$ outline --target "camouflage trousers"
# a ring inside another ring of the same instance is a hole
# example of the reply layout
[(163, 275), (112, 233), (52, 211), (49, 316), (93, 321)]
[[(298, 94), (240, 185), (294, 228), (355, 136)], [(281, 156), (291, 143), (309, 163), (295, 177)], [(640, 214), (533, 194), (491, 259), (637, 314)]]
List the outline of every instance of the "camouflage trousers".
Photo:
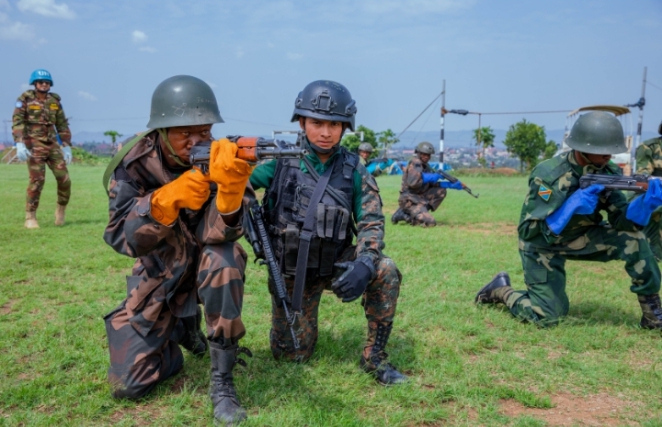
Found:
[[(138, 261), (134, 267), (134, 276), (127, 276), (127, 298), (115, 309), (104, 317), (107, 334), (110, 362), (108, 377), (115, 397), (137, 399), (151, 391), (157, 384), (178, 373), (183, 368), (183, 356), (178, 344), (183, 339), (183, 325), (179, 317), (195, 316), (199, 302), (203, 303), (208, 338), (225, 346), (235, 343), (246, 334), (241, 317), (244, 289), (244, 274), (247, 256), (239, 244), (235, 243), (204, 246), (197, 265), (197, 277), (194, 265), (184, 277), (189, 277), (188, 293), (184, 291), (168, 298), (163, 285), (166, 277), (151, 278), (147, 276), (145, 268)], [(184, 303), (188, 298), (194, 305)], [(189, 310), (182, 310), (187, 305)]]
[[(294, 326), (300, 345), (299, 351), (294, 349), (291, 333), (287, 323), (284, 311), (276, 296), (273, 280), (269, 278), (269, 288), (272, 298), (272, 327), (270, 333), (270, 343), (272, 353), (275, 359), (286, 359), (298, 362), (305, 362), (313, 355), (318, 337), (318, 316), (320, 300), (324, 290), (329, 290), (333, 277), (343, 272), (334, 272), (334, 276), (323, 278), (308, 276), (303, 295), (302, 313), (298, 316)], [(402, 276), (392, 259), (383, 256), (376, 266), (376, 278), (368, 284), (361, 301), (368, 324), (367, 339), (364, 348), (364, 352), (374, 346), (378, 324), (389, 325), (393, 323)], [(355, 259), (355, 247), (349, 247), (337, 262), (351, 261)], [(292, 294), (294, 279), (285, 279), (288, 295)]]
[(657, 261), (662, 261), (662, 229), (661, 225), (662, 217), (662, 212), (658, 209), (652, 214), (648, 225), (645, 227), (644, 232), (648, 241), (652, 251)]
[(32, 145), (31, 155), (27, 161), (29, 176), (29, 184), (27, 189), (26, 212), (35, 212), (38, 208), (40, 196), (44, 186), (45, 180), (45, 166), (47, 165), (52, 171), (57, 183), (57, 203), (61, 205), (67, 205), (70, 198), (71, 183), (66, 165), (61, 148), (57, 143), (47, 144), (35, 141)]
[[(638, 295), (649, 295), (659, 292), (661, 276), (659, 267), (642, 232), (625, 232), (596, 226), (587, 236), (589, 243), (585, 248), (574, 250), (568, 249), (562, 252), (520, 250), (527, 291), (515, 291), (507, 297), (506, 304), (515, 317), (544, 327), (556, 325), (561, 317), (567, 315), (569, 308), (569, 302), (566, 292), (566, 279), (565, 264), (566, 260), (576, 260), (606, 262), (613, 260), (625, 260), (625, 269), (631, 280), (630, 291)], [(598, 244), (592, 242), (603, 242)]]
[(412, 225), (421, 225), (427, 227), (431, 227), (436, 226), (436, 221), (429, 212), (435, 211), (446, 197), (448, 191), (444, 188), (436, 187), (432, 187), (424, 193), (419, 195), (415, 198), (405, 197), (401, 197), (399, 201), (399, 206), (406, 214), (410, 216)]

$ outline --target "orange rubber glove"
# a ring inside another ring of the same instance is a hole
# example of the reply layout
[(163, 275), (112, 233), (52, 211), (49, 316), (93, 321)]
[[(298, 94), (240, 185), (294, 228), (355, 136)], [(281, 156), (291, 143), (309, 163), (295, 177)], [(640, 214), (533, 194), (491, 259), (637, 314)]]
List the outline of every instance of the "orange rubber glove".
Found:
[(211, 180), (217, 183), (218, 189), (216, 204), (218, 211), (222, 214), (231, 214), (237, 211), (241, 206), (246, 186), (253, 168), (249, 163), (236, 157), (238, 146), (227, 139), (223, 138), (213, 142), (211, 147), (210, 158), (210, 174)]
[(208, 199), (210, 194), (210, 179), (197, 168), (194, 168), (185, 172), (176, 179), (153, 192), (151, 200), (151, 215), (155, 220), (164, 225), (170, 225), (177, 219), (180, 209), (187, 208), (193, 210), (199, 210)]

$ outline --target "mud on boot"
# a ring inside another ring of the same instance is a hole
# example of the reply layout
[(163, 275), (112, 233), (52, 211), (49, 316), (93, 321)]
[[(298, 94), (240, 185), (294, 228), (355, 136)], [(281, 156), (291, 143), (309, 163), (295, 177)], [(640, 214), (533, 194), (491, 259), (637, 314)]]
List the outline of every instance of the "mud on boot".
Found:
[(404, 383), (408, 380), (408, 377), (398, 371), (397, 368), (388, 362), (388, 355), (384, 350), (387, 343), (393, 324), (387, 325), (378, 324), (377, 329), (377, 333), (374, 346), (372, 348), (368, 357), (361, 355), (360, 365), (363, 370), (373, 376), (381, 384), (387, 386)]
[(504, 272), (501, 272), (493, 277), (493, 279), (479, 290), (475, 298), (475, 303), (480, 304), (493, 304), (501, 302), (505, 303), (507, 298), (513, 291), (508, 273)]
[(398, 208), (394, 214), (392, 215), (391, 220), (392, 224), (398, 224), (399, 221), (404, 221), (407, 223), (411, 223), (411, 217), (404, 212), (401, 208)]
[(35, 229), (39, 228), (39, 225), (36, 218), (36, 212), (26, 212), (24, 227), (28, 229)]
[(233, 380), (232, 369), (236, 363), (246, 367), (246, 362), (238, 357), (242, 352), (252, 358), (252, 353), (246, 348), (235, 345), (228, 348), (222, 348), (221, 344), (214, 342), (209, 342), (211, 361), (211, 375), (210, 398), (211, 399), (215, 418), (218, 424), (225, 426), (236, 426), (247, 417), (246, 412), (238, 400), (234, 386)]
[(658, 329), (662, 330), (662, 308), (659, 294), (654, 294), (650, 295), (638, 295), (638, 299), (642, 309), (642, 317), (640, 322), (640, 326), (645, 329)]

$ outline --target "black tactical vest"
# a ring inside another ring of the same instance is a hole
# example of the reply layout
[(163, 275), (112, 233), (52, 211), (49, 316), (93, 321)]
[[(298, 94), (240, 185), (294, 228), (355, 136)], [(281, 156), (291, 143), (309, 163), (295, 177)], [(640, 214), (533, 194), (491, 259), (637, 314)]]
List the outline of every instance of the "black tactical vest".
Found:
[[(320, 277), (332, 275), (333, 265), (345, 249), (352, 244), (354, 224), (352, 217), (353, 193), (353, 174), (358, 162), (358, 156), (340, 148), (340, 153), (333, 158), (331, 177), (321, 201), (317, 206), (311, 207), (315, 216), (315, 224), (308, 257), (307, 268), (316, 270)], [(269, 232), (274, 253), (280, 264), (284, 275), (295, 275), (297, 258), (299, 248), (299, 235), (309, 208), (309, 202), (318, 181), (310, 174), (302, 172), (299, 159), (280, 159), (277, 164), (273, 180), (264, 197), (265, 218), (269, 224)], [(330, 195), (333, 188), (336, 198)]]

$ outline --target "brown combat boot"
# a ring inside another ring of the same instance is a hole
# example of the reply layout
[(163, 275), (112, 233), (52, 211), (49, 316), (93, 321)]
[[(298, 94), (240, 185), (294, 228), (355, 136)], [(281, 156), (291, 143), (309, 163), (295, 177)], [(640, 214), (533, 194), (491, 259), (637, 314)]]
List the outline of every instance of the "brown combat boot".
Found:
[(30, 229), (35, 229), (39, 228), (38, 221), (37, 223), (36, 216), (36, 212), (26, 212), (26, 216), (25, 220), (24, 227)]
[(55, 213), (55, 224), (56, 226), (60, 226), (64, 225), (65, 221), (65, 213), (66, 205), (62, 205), (58, 204)]
[(222, 348), (222, 345), (216, 342), (209, 342), (212, 369), (211, 370), (211, 379), (210, 396), (212, 403), (215, 420), (222, 425), (227, 426), (234, 426), (238, 424), (247, 417), (246, 411), (241, 405), (237, 397), (233, 381), (232, 369), (236, 363), (246, 367), (246, 362), (238, 357), (241, 352), (252, 358), (252, 353), (246, 348), (235, 345), (228, 348)]
[(659, 294), (654, 294), (650, 295), (638, 295), (638, 299), (642, 310), (642, 317), (640, 322), (640, 326), (645, 329), (658, 329), (662, 330), (662, 308)]

